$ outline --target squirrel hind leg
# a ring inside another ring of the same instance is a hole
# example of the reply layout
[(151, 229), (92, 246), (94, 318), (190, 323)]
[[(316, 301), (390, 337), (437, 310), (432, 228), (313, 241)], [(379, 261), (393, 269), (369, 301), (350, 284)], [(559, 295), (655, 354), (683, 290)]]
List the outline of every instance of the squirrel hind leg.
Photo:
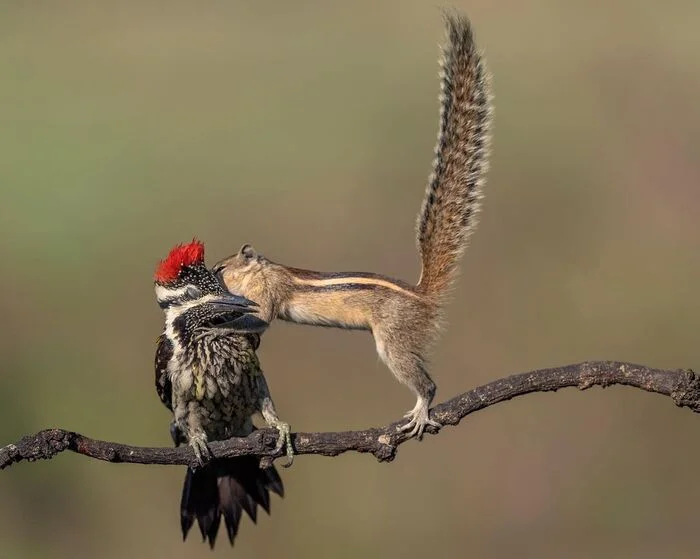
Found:
[(410, 340), (404, 339), (402, 336), (376, 330), (374, 334), (378, 355), (399, 381), (409, 387), (417, 398), (414, 408), (403, 416), (410, 420), (400, 428), (400, 432), (408, 432), (409, 436), (421, 440), (426, 427), (431, 426), (439, 429), (442, 425), (429, 417), (429, 409), (435, 394), (436, 386), (427, 371), (421, 352), (412, 347)]

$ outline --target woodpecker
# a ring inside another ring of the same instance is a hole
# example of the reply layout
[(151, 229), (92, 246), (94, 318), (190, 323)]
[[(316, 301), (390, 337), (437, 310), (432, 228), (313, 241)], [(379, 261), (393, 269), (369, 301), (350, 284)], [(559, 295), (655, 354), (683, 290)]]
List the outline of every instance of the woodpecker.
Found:
[(251, 421), (254, 413), (261, 413), (268, 425), (278, 430), (279, 437), (276, 450), (286, 447), (289, 466), (293, 458), (289, 425), (279, 420), (256, 354), (261, 334), (269, 324), (255, 315), (257, 304), (243, 297), (229, 294), (204, 263), (204, 245), (195, 239), (191, 243), (175, 246), (157, 267), (154, 278), (156, 298), (165, 315), (165, 328), (158, 338), (155, 360), (155, 386), (161, 401), (174, 414), (170, 430), (175, 445), (190, 444), (200, 467), (188, 468), (183, 487), (180, 510), (183, 541), (196, 520), (203, 538), (213, 549), (221, 520), (223, 515), (229, 540), (233, 546), (243, 509), (255, 523), (258, 505), (270, 514), (270, 490), (282, 497), (284, 492), (282, 481), (275, 467), (260, 468), (258, 458), (248, 456), (213, 460), (206, 442), (250, 435), (256, 428)]

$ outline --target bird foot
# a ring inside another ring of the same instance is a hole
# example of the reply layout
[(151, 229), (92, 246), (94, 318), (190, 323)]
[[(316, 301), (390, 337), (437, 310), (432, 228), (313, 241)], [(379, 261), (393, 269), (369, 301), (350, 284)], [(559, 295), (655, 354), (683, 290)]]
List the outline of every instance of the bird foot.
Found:
[(275, 454), (285, 447), (286, 451), (287, 462), (282, 464), (283, 467), (287, 468), (292, 465), (294, 458), (293, 447), (292, 447), (290, 426), (286, 423), (278, 420), (271, 423), (270, 426), (277, 429), (279, 437), (276, 446), (274, 450)]
[(212, 460), (211, 452), (207, 445), (207, 437), (205, 433), (200, 433), (190, 436), (189, 445), (191, 446), (200, 467), (203, 467)]

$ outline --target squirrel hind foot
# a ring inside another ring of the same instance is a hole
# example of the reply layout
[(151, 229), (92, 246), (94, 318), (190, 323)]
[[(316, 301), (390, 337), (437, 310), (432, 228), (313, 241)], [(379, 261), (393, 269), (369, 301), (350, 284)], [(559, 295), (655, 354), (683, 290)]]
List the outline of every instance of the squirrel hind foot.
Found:
[(415, 438), (420, 441), (422, 440), (425, 429), (429, 426), (433, 427), (439, 430), (443, 425), (429, 417), (429, 409), (427, 403), (423, 403), (419, 401), (416, 407), (404, 415), (404, 417), (410, 419), (407, 423), (399, 428), (399, 431), (404, 433), (408, 432), (409, 438)]

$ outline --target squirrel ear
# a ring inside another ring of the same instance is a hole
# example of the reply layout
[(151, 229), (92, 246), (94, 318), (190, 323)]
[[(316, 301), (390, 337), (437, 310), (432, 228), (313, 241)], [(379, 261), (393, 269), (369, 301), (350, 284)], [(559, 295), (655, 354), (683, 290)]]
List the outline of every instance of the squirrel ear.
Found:
[(239, 252), (240, 255), (249, 260), (254, 258), (257, 256), (257, 252), (255, 250), (252, 246), (248, 244), (244, 244), (241, 248)]

